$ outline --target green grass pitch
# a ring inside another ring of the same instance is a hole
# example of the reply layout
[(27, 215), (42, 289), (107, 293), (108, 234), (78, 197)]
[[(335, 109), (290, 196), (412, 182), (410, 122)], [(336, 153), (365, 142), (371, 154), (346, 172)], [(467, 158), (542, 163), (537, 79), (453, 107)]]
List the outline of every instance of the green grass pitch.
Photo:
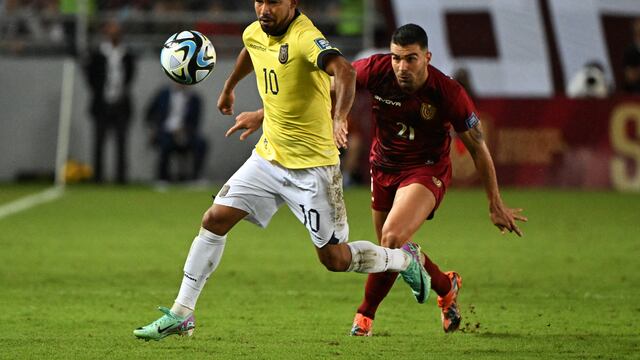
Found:
[[(286, 208), (280, 211), (266, 230), (243, 222), (230, 233), (222, 264), (209, 281), (198, 304), (196, 332), (192, 338), (169, 337), (159, 342), (136, 341), (131, 330), (158, 317), (157, 305), (169, 306), (177, 293), (184, 259), (200, 222), (202, 212), (210, 205), (212, 191), (171, 190), (163, 194), (144, 187), (110, 187), (74, 186), (59, 199), (0, 220), (0, 358), (5, 359), (243, 359), (455, 359), (521, 358), (600, 359), (640, 358), (640, 194), (535, 190), (502, 192), (508, 206), (524, 207), (530, 222), (521, 226), (526, 236), (502, 235), (490, 224), (484, 193), (476, 190), (450, 190), (434, 221), (428, 221), (415, 238), (443, 270), (456, 269), (464, 279), (459, 299), (463, 316), (463, 332), (443, 334), (433, 292), (426, 305), (415, 303), (406, 284), (399, 281), (379, 310), (372, 338), (352, 338), (347, 335), (356, 308), (361, 300), (365, 275), (328, 273), (319, 263), (306, 232)], [(373, 239), (367, 189), (349, 189), (346, 193), (352, 239)], [(0, 202), (8, 202), (36, 189), (5, 185), (0, 186)]]

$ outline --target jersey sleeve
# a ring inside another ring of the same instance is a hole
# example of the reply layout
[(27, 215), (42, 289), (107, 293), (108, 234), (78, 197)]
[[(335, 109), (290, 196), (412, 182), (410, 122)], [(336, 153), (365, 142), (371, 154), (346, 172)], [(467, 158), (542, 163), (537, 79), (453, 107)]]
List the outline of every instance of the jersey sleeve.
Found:
[(456, 84), (450, 87), (448, 92), (444, 97), (446, 104), (445, 108), (449, 110), (447, 115), (456, 132), (464, 132), (476, 126), (479, 122), (479, 120), (475, 106), (465, 90), (459, 84), (452, 80)]
[(356, 71), (357, 76), (356, 77), (356, 87), (359, 89), (364, 89), (368, 88), (369, 80), (369, 76), (371, 64), (371, 58), (365, 58), (356, 61), (352, 63), (353, 66)]
[(298, 39), (300, 47), (307, 60), (321, 70), (325, 70), (326, 65), (326, 61), (330, 55), (342, 55), (340, 51), (329, 43), (319, 30), (312, 31), (310, 30), (301, 33)]

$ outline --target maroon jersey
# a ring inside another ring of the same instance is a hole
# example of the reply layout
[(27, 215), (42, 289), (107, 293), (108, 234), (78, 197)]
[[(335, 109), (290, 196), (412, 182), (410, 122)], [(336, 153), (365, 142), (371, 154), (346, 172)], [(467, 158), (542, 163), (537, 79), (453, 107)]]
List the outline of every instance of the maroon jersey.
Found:
[(425, 84), (413, 94), (407, 94), (402, 91), (393, 72), (390, 54), (378, 54), (352, 63), (357, 72), (357, 86), (368, 89), (372, 96), (374, 120), (374, 137), (371, 148), (370, 159), (372, 165), (382, 169), (397, 170), (426, 165), (445, 165), (450, 163), (449, 153), (451, 140), (449, 133), (452, 125), (456, 132), (464, 132), (478, 124), (475, 107), (466, 92), (458, 82), (445, 75), (433, 66), (428, 66), (428, 77)]

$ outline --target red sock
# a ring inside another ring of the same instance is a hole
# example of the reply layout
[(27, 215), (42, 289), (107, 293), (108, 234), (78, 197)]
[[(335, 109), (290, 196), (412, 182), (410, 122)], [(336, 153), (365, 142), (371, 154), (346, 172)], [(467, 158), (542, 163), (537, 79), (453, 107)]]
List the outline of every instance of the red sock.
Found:
[(437, 265), (431, 261), (427, 255), (423, 251), (424, 261), (424, 266), (431, 278), (431, 287), (440, 297), (446, 296), (449, 292), (451, 288), (451, 281), (449, 277), (445, 274), (441, 272)]
[(357, 312), (372, 319), (374, 319), (378, 307), (382, 301), (387, 295), (392, 287), (398, 275), (398, 272), (383, 272), (381, 273), (375, 273), (369, 274), (367, 280), (365, 288), (365, 295), (362, 303), (358, 308)]

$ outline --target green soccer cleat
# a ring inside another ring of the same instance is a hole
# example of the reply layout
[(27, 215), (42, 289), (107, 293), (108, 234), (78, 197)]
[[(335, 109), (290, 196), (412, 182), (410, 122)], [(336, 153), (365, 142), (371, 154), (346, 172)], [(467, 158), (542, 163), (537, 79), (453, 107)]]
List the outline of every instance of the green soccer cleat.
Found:
[(164, 315), (150, 324), (146, 326), (135, 329), (133, 333), (136, 337), (147, 341), (150, 340), (160, 340), (167, 336), (175, 334), (183, 336), (191, 336), (195, 328), (195, 319), (192, 313), (185, 317), (180, 317), (171, 312), (167, 307), (158, 307), (159, 310), (164, 313)]
[(410, 286), (415, 297), (418, 303), (422, 304), (426, 301), (429, 295), (431, 283), (431, 279), (427, 272), (422, 265), (420, 259), (420, 252), (421, 254), (420, 246), (412, 242), (408, 242), (402, 246), (402, 250), (410, 256), (411, 256), (411, 262), (405, 271), (400, 272), (400, 274), (406, 283)]

